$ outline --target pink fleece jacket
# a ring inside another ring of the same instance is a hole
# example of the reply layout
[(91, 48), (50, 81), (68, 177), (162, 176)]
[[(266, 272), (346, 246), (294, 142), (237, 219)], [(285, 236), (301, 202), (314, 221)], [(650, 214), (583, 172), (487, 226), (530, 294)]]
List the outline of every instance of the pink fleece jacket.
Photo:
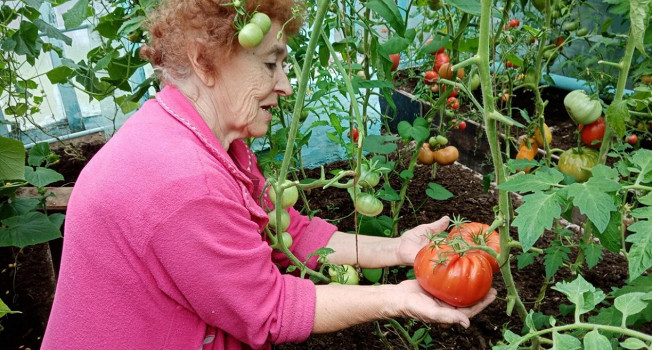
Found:
[[(133, 349), (215, 349), (270, 348), (272, 343), (304, 341), (312, 331), (315, 309), (315, 287), (312, 281), (281, 273), (277, 265), (287, 264), (280, 254), (273, 252), (261, 233), (268, 221), (265, 211), (257, 204), (265, 180), (258, 169), (255, 157), (243, 141), (234, 141), (227, 153), (188, 100), (175, 87), (166, 87), (132, 116), (93, 158), (82, 172), (70, 198), (65, 225), (63, 256), (53, 307), (41, 349), (103, 349), (110, 350)], [(326, 245), (336, 227), (320, 219), (310, 220), (289, 208), (291, 217), (292, 251), (303, 261), (310, 252)], [(312, 258), (309, 265), (315, 267), (316, 261)]]

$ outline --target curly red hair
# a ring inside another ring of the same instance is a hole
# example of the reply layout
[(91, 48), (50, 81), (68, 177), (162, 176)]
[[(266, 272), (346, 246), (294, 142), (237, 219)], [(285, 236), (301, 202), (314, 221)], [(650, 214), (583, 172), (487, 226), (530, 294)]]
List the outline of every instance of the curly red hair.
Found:
[[(187, 55), (187, 44), (193, 39), (200, 38), (204, 40), (206, 44), (201, 63), (205, 72), (212, 74), (217, 74), (216, 63), (223, 59), (227, 59), (231, 54), (240, 49), (233, 23), (236, 13), (234, 6), (222, 6), (233, 2), (231, 0), (162, 0), (156, 9), (149, 15), (145, 25), (150, 35), (150, 41), (140, 49), (140, 55), (151, 62), (163, 80), (167, 82), (186, 78), (190, 72), (191, 67)], [(293, 8), (300, 5), (296, 0), (241, 0), (245, 5), (245, 10), (249, 13), (256, 11), (266, 13), (274, 22), (285, 23), (284, 34), (292, 36), (298, 33), (302, 24), (301, 18), (293, 18)]]

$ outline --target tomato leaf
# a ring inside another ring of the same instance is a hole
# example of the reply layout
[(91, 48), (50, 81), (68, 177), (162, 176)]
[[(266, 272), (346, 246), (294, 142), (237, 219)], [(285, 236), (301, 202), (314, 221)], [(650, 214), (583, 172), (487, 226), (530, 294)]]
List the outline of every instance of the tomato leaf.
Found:
[(386, 0), (370, 0), (363, 5), (370, 9), (387, 21), (390, 26), (401, 36), (404, 34), (406, 27), (405, 23), (397, 5), (394, 1)]
[(376, 193), (377, 197), (381, 199), (387, 201), (399, 201), (401, 198), (398, 192), (392, 188), (389, 184), (385, 183), (382, 188), (378, 191)]
[(596, 305), (606, 298), (603, 291), (595, 288), (592, 284), (588, 282), (579, 274), (576, 279), (570, 282), (558, 282), (551, 288), (566, 295), (569, 300), (576, 305), (577, 311), (579, 314), (583, 314), (594, 309)]
[(599, 232), (597, 228), (589, 221), (589, 224), (594, 228), (593, 232), (595, 236), (599, 239), (602, 246), (607, 249), (615, 253), (619, 253), (621, 248), (621, 236), (622, 214), (618, 211), (613, 211), (610, 216), (610, 220), (604, 232)]
[(604, 165), (597, 165), (592, 169), (593, 175), (586, 183), (575, 183), (567, 187), (568, 192), (568, 196), (573, 198), (573, 204), (578, 207), (581, 213), (587, 216), (600, 232), (604, 232), (610, 220), (610, 213), (617, 210), (613, 197), (607, 193), (619, 190), (622, 186), (615, 180), (619, 176), (617, 171)]
[(367, 269), (369, 268), (363, 268), (362, 271), (363, 276), (368, 280), (373, 283), (378, 283), (380, 280), (382, 276), (383, 269), (381, 268)]
[(636, 48), (640, 51), (643, 56), (647, 57), (647, 53), (645, 51), (644, 38), (647, 24), (649, 20), (649, 14), (647, 13), (649, 8), (650, 0), (630, 0), (630, 40), (633, 40)]
[(598, 264), (602, 257), (602, 246), (598, 244), (593, 243), (591, 244), (580, 244), (580, 248), (581, 248), (585, 255), (587, 264), (590, 270)]
[(652, 267), (652, 235), (649, 234), (652, 232), (652, 217), (648, 217), (647, 220), (641, 220), (629, 226), (628, 230), (636, 233), (628, 236), (627, 235), (626, 242), (633, 243), (628, 253), (629, 267), (629, 279), (633, 280)]
[(0, 318), (7, 314), (11, 314), (22, 313), (19, 311), (12, 311), (0, 298)]
[(399, 139), (397, 137), (389, 135), (369, 135), (364, 139), (363, 150), (365, 151), (378, 154), (389, 154), (395, 151), (397, 148), (395, 141)]
[(516, 209), (517, 215), (511, 226), (518, 227), (519, 235), (519, 240), (522, 246), (523, 251), (528, 251), (543, 233), (545, 229), (551, 229), (553, 220), (561, 215), (561, 206), (562, 198), (555, 192), (547, 193), (541, 192), (537, 192), (523, 197), (524, 204)]
[[(636, 182), (641, 183), (647, 183), (652, 182), (652, 150), (644, 149), (640, 149), (634, 153), (631, 158), (632, 161), (640, 170), (637, 169), (634, 171), (640, 173), (636, 180)], [(647, 204), (652, 206), (652, 204)]]
[(566, 263), (569, 259), (570, 250), (567, 246), (562, 245), (557, 241), (552, 241), (551, 246), (545, 249), (544, 264), (545, 265), (546, 277), (551, 277), (555, 275), (559, 268), (563, 266), (565, 261)]
[(629, 112), (626, 101), (619, 101), (619, 102), (610, 104), (606, 111), (607, 119), (608, 126), (614, 130), (618, 136), (622, 138), (625, 134), (626, 130), (626, 123), (630, 118)]
[(459, 10), (466, 13), (477, 16), (481, 16), (481, 2), (476, 0), (447, 0), (446, 3), (451, 5), (455, 7)]
[(620, 343), (621, 346), (626, 349), (643, 349), (647, 347), (647, 344), (641, 340), (636, 338), (631, 337)]
[(564, 174), (553, 168), (546, 168), (542, 168), (534, 174), (525, 174), (521, 173), (512, 177), (507, 181), (499, 185), (498, 188), (504, 190), (522, 192), (549, 190), (553, 186), (559, 184), (564, 178)]
[(518, 255), (517, 258), (517, 269), (521, 269), (530, 265), (534, 263), (534, 261), (535, 257), (539, 256), (539, 254), (534, 252), (525, 252), (523, 253)]
[(636, 314), (644, 310), (647, 306), (647, 302), (643, 301), (643, 299), (646, 293), (640, 292), (634, 292), (618, 296), (614, 301), (614, 305), (618, 310), (622, 312), (625, 319), (627, 316)]

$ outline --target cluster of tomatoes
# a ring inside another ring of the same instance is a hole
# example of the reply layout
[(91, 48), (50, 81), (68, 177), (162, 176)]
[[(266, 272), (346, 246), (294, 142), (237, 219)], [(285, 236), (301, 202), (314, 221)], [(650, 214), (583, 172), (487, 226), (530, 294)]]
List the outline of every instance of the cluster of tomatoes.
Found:
[(241, 46), (245, 48), (253, 48), (258, 46), (262, 41), (264, 36), (271, 29), (271, 19), (265, 13), (259, 12), (255, 12), (249, 20), (250, 21), (240, 29), (238, 35), (238, 40)]
[[(293, 242), (292, 236), (286, 231), (290, 224), (290, 215), (286, 209), (295, 205), (299, 195), (297, 187), (290, 180), (284, 180), (279, 186), (279, 188), (283, 188), (279, 200), (274, 186), (270, 186), (269, 191), (269, 197), (275, 208), (268, 213), (269, 223), (267, 225), (277, 233), (276, 237), (277, 241), (271, 247), (275, 249), (280, 249), (283, 247), (290, 248)], [(277, 212), (280, 213), (280, 220), (277, 220)]]
[[(465, 72), (463, 68), (458, 69), (455, 73), (453, 70), (453, 63), (450, 62), (450, 57), (445, 51), (445, 47), (441, 47), (437, 52), (432, 52), (431, 55), (435, 56), (434, 64), (432, 70), (425, 71), (423, 82), (427, 85), (431, 86), (431, 91), (437, 93), (441, 90), (442, 92), (446, 90), (446, 85), (439, 85), (438, 82), (440, 78), (453, 81), (455, 76), (460, 79), (464, 79)], [(448, 95), (447, 104), (451, 109), (459, 109), (460, 104), (457, 98), (458, 93), (455, 89)], [(425, 43), (427, 44), (432, 40), (430, 39)]]
[(441, 135), (430, 137), (429, 142), (425, 142), (419, 150), (418, 157), (418, 162), (425, 165), (431, 165), (435, 163), (443, 166), (453, 164), (459, 157), (459, 152), (457, 148), (451, 145), (447, 146), (448, 140), (445, 136)]
[(489, 225), (475, 222), (456, 223), (443, 240), (435, 240), (422, 248), (416, 256), (414, 264), (414, 272), (417, 280), (422, 288), (437, 298), (451, 305), (458, 307), (466, 307), (474, 304), (481, 300), (490, 290), (493, 278), (493, 274), (499, 271), (498, 261), (486, 251), (472, 248), (478, 246), (484, 246), (493, 249), (496, 253), (500, 252), (499, 234), (495, 231), (488, 232)]

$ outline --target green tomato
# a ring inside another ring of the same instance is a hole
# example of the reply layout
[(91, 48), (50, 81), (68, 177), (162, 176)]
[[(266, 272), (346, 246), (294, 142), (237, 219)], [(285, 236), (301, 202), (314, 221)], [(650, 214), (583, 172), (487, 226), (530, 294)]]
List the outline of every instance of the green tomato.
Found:
[(245, 48), (254, 48), (258, 46), (262, 42), (263, 38), (263, 32), (259, 26), (253, 23), (247, 23), (240, 31), (238, 35), (238, 40), (241, 46)]
[(276, 236), (278, 241), (276, 245), (272, 245), (273, 250), (274, 249), (280, 249), (281, 245), (280, 245), (282, 240), (282, 244), (287, 248), (290, 248), (293, 242), (293, 238), (292, 237), (289, 233), (284, 231), (285, 232), (282, 232), (280, 236)]
[(437, 138), (434, 136), (433, 136), (429, 138), (428, 142), (431, 148), (431, 149), (435, 149), (437, 147), (438, 143)]
[[(284, 190), (283, 191), (281, 197), (281, 207), (285, 209), (286, 208), (294, 206), (298, 199), (298, 191), (295, 185)], [(276, 193), (273, 187), (269, 187), (269, 193), (270, 199), (275, 206), (276, 204)], [(288, 180), (284, 180), (281, 186), (285, 186), (292, 182)]]
[(437, 11), (443, 8), (444, 6), (444, 1), (442, 0), (429, 0), (428, 3), (429, 8), (434, 11)]
[(436, 136), (436, 140), (438, 145), (444, 145), (448, 144), (448, 140), (445, 136), (441, 135), (437, 135), (439, 136)]
[(256, 12), (252, 17), (249, 22), (255, 24), (262, 30), (263, 35), (268, 33), (271, 27), (271, 20), (267, 14), (260, 12)]
[(354, 267), (350, 265), (346, 265), (339, 266), (333, 266), (329, 267), (329, 274), (332, 280), (337, 283), (342, 284), (355, 285), (359, 284), (359, 277)]
[(361, 193), (357, 195), (354, 205), (356, 210), (361, 214), (367, 216), (373, 217), (379, 215), (383, 209), (383, 205), (381, 201), (372, 195), (367, 193)]
[(370, 171), (369, 166), (364, 162), (361, 166), (361, 174), (358, 183), (363, 186), (371, 188), (375, 187), (379, 183), (380, 179), (380, 174), (374, 171)]
[(584, 125), (592, 123), (598, 119), (602, 113), (602, 106), (599, 100), (590, 98), (583, 90), (575, 90), (568, 93), (564, 99), (565, 107), (570, 117), (578, 124), (582, 124)]
[(478, 74), (473, 74), (473, 75), (470, 80), (469, 84), (469, 88), (472, 90), (475, 90), (480, 87), (481, 79)]
[(268, 225), (277, 232), (281, 232), (286, 231), (290, 224), (290, 216), (288, 212), (284, 209), (280, 211), (281, 215), (281, 220), (279, 225), (277, 225), (276, 218), (276, 208), (268, 213), (269, 221)]
[(589, 32), (589, 29), (586, 27), (582, 27), (576, 31), (576, 35), (580, 37), (586, 36)]
[(598, 162), (599, 154), (596, 150), (586, 147), (581, 147), (580, 152), (575, 148), (570, 149), (562, 153), (559, 159), (558, 164), (559, 171), (569, 176), (573, 176), (576, 182), (586, 182), (592, 175), (591, 170)]
[(532, 4), (535, 8), (541, 12), (543, 12), (545, 9), (545, 1), (547, 0), (531, 0)]
[(573, 31), (579, 28), (580, 22), (576, 20), (577, 21), (567, 21), (562, 24), (562, 30), (567, 31)]

